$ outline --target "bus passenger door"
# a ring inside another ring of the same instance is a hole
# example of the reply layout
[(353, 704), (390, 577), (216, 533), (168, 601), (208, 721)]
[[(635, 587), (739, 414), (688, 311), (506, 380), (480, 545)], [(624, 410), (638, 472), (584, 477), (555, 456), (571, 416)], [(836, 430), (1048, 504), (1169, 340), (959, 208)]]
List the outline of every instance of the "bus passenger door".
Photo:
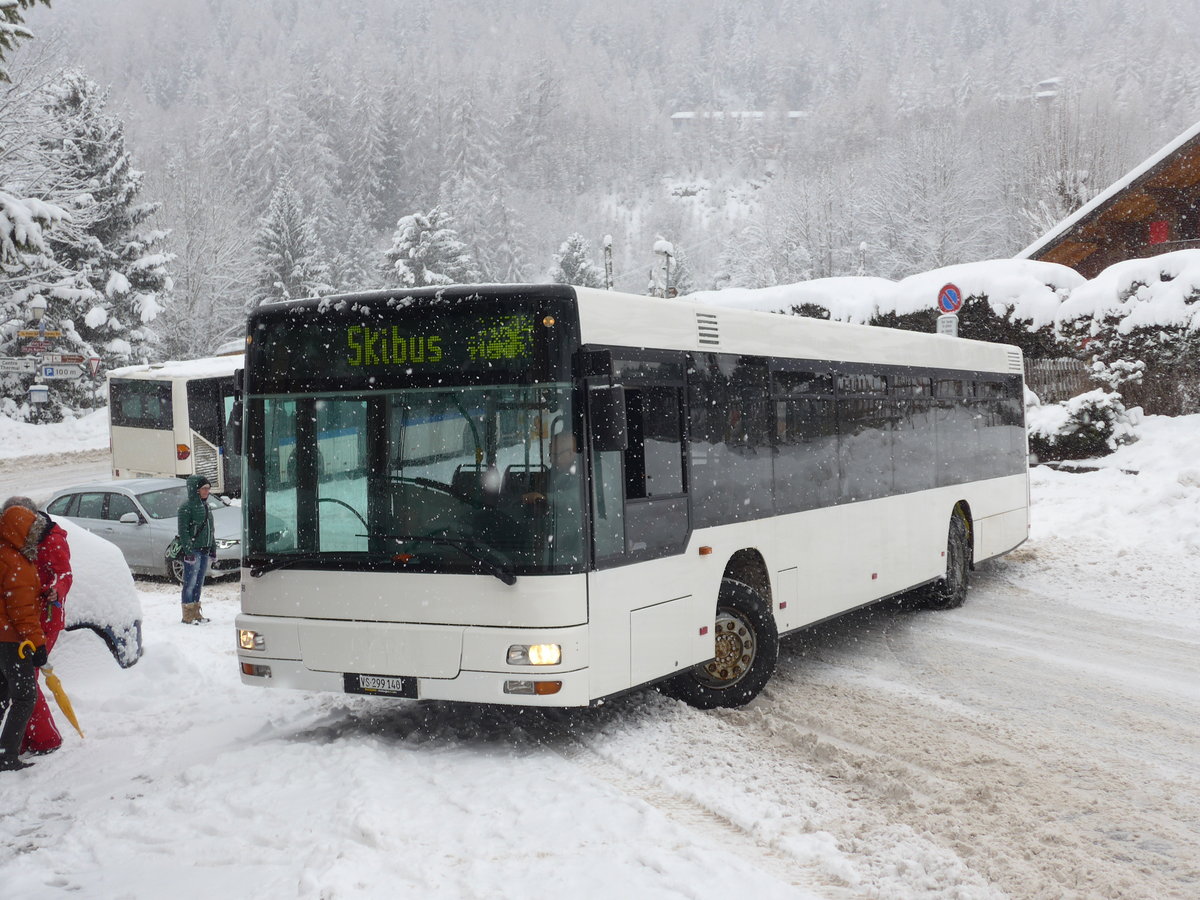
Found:
[(684, 448), (683, 355), (677, 361), (615, 360), (613, 378), (624, 386), (626, 446), (623, 450), (598, 447), (592, 432), (592, 528), (595, 569), (589, 575), (589, 618), (591, 623), (594, 696), (600, 696), (667, 675), (711, 655), (711, 637), (696, 641), (705, 617), (711, 626), (711, 604), (694, 602), (684, 555), (690, 530)]

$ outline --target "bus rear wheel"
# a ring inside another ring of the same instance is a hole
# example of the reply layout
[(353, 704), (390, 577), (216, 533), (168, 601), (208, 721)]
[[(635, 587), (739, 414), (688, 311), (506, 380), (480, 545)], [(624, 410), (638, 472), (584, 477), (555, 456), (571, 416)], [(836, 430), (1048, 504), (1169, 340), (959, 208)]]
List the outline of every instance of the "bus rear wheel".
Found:
[(756, 590), (741, 582), (727, 578), (722, 581), (715, 622), (714, 657), (675, 676), (659, 687), (665, 694), (700, 709), (740, 707), (748, 703), (762, 690), (774, 671), (778, 656), (779, 642), (776, 624), (769, 605)]
[(946, 575), (931, 585), (916, 592), (914, 597), (915, 605), (920, 609), (943, 610), (956, 608), (963, 605), (967, 593), (971, 554), (970, 527), (965, 513), (961, 507), (955, 507), (950, 519), (946, 555)]

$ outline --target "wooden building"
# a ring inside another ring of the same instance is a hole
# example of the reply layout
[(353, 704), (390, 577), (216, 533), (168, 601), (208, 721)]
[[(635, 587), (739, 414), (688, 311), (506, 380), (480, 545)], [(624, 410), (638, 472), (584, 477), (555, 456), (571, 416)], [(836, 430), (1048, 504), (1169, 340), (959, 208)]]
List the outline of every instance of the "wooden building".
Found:
[(1200, 248), (1200, 122), (1112, 185), (1018, 254), (1019, 257), (1064, 264), (1090, 279), (1112, 264), (1129, 259), (1149, 257), (1173, 250)]

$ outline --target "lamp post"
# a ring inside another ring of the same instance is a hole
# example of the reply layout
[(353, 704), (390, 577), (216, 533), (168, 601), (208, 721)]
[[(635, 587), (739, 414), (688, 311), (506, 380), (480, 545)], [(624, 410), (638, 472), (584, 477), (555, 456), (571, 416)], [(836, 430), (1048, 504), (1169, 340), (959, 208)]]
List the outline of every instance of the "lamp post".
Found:
[(663, 297), (671, 297), (671, 264), (674, 254), (674, 249), (672, 243), (664, 239), (660, 238), (654, 244), (654, 252), (664, 257), (664, 267), (665, 275), (663, 293)]
[(39, 326), (39, 330), (44, 329), (44, 318), (48, 304), (45, 298), (41, 296), (36, 296), (27, 303), (29, 308), (32, 321)]

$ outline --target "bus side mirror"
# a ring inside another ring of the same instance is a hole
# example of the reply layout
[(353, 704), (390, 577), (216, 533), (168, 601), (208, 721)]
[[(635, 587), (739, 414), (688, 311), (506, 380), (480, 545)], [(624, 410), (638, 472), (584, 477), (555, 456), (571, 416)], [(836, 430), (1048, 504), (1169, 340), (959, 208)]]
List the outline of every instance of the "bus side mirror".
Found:
[(235, 392), (226, 429), (227, 445), (232, 447), (237, 454), (242, 453), (243, 399), (243, 369), (237, 369), (234, 374)]
[(598, 452), (628, 449), (628, 439), (625, 398), (623, 385), (606, 386), (592, 387), (588, 390), (592, 445)]

